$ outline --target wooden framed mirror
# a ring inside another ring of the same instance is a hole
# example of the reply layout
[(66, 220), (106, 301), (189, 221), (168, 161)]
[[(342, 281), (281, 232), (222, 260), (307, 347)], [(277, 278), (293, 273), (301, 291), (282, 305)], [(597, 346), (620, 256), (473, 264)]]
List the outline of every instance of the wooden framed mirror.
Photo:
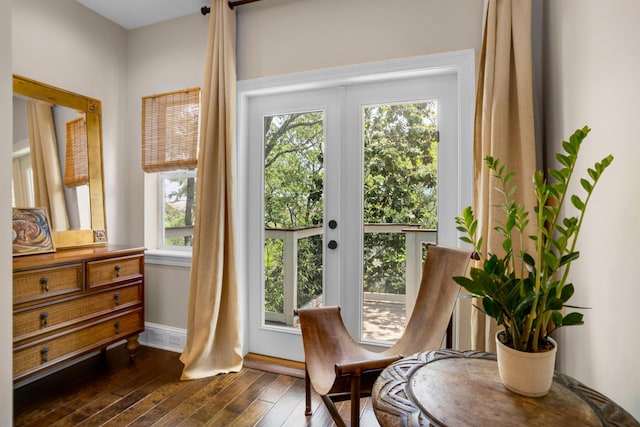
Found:
[[(47, 207), (52, 218), (52, 234), (56, 248), (65, 248), (107, 244), (107, 240), (103, 177), (102, 144), (101, 101), (20, 76), (13, 75), (14, 106), (14, 150), (13, 207)], [(70, 164), (84, 164), (81, 178), (68, 178)], [(81, 155), (72, 150), (74, 146), (85, 152)], [(76, 133), (80, 134), (80, 144), (72, 137)], [(49, 170), (58, 169), (54, 174)]]

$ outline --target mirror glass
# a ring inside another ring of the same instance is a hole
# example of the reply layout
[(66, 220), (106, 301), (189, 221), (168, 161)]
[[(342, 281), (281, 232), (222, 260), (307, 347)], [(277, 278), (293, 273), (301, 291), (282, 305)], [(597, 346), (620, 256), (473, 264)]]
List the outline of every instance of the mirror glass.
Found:
[[(73, 143), (73, 130), (69, 129), (72, 134), (68, 135), (69, 124), (79, 123), (84, 130), (81, 142), (84, 146), (83, 152), (85, 156), (83, 160), (86, 165), (86, 114), (82, 111), (78, 111), (62, 106), (53, 104), (49, 106), (53, 123), (55, 146), (55, 173), (60, 177), (61, 193), (65, 209), (61, 212), (62, 217), (57, 222), (52, 223), (53, 229), (58, 231), (91, 229), (91, 223), (89, 189), (88, 181), (76, 181), (66, 178), (68, 174), (67, 151), (68, 142)], [(14, 95), (13, 100), (14, 137), (13, 146), (13, 179), (12, 206), (17, 207), (37, 207), (35, 195), (35, 184), (29, 134), (29, 128), (37, 125), (28, 119), (27, 108), (27, 103), (34, 100), (18, 95)]]
[(54, 87), (19, 76), (14, 76), (13, 119), (13, 175), (12, 198), (14, 207), (47, 207), (53, 237), (57, 248), (103, 244), (107, 242), (104, 206), (104, 194), (102, 176), (101, 109), (100, 101)]

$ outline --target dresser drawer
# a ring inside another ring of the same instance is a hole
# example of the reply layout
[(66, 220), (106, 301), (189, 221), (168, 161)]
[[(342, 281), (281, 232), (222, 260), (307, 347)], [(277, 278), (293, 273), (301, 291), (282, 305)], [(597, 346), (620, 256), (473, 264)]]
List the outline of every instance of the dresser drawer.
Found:
[(33, 308), (15, 311), (13, 318), (13, 330), (14, 342), (18, 342), (24, 339), (43, 333), (48, 333), (59, 328), (84, 321), (93, 316), (103, 315), (112, 311), (129, 308), (134, 304), (142, 304), (142, 285), (140, 281), (136, 284), (86, 296), (68, 300), (64, 302), (43, 304)]
[(13, 300), (14, 304), (18, 304), (68, 293), (81, 291), (83, 282), (83, 264), (80, 263), (45, 269), (32, 270), (24, 272), (14, 272), (13, 277)]
[(15, 348), (13, 356), (13, 368), (14, 380), (34, 372), (70, 358), (108, 345), (120, 339), (143, 330), (142, 310), (138, 309), (118, 316), (112, 316), (92, 325), (80, 327), (54, 335), (50, 338)]
[(143, 255), (136, 255), (134, 256), (122, 257), (96, 261), (87, 262), (87, 279), (89, 288), (93, 288), (113, 284), (111, 283), (142, 277), (144, 266), (144, 259)]

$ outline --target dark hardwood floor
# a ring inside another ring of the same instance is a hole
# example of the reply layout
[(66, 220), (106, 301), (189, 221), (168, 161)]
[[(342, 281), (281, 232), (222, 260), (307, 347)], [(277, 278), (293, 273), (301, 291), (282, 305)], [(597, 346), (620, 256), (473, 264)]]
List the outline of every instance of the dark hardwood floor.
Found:
[[(313, 416), (304, 416), (304, 382), (296, 365), (279, 366), (272, 370), (268, 360), (259, 357), (248, 359), (240, 372), (191, 381), (179, 381), (182, 367), (177, 353), (146, 347), (139, 347), (136, 364), (129, 364), (126, 349), (117, 347), (101, 354), (14, 390), (14, 426), (199, 426), (330, 426), (335, 425), (319, 397), (313, 393)], [(361, 421), (362, 427), (379, 426), (372, 409), (370, 399), (363, 399)], [(348, 421), (350, 406), (348, 401), (337, 407)]]

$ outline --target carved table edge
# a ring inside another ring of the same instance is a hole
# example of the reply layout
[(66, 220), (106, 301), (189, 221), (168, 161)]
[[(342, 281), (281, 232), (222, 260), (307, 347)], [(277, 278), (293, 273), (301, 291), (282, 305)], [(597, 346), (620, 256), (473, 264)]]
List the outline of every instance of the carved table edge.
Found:
[[(410, 391), (408, 386), (415, 371), (427, 364), (435, 361), (452, 358), (471, 358), (489, 360), (497, 360), (495, 354), (479, 351), (468, 350), (464, 351), (447, 349), (441, 349), (417, 353), (395, 362), (388, 368), (384, 370), (374, 384), (372, 395), (379, 397), (372, 400), (376, 417), (380, 420), (384, 418), (394, 421), (393, 425), (405, 427), (440, 426), (428, 417), (410, 398)], [(640, 427), (640, 423), (630, 414), (610, 399), (573, 378), (557, 371), (554, 375), (554, 381), (568, 389), (590, 406), (605, 426)]]

